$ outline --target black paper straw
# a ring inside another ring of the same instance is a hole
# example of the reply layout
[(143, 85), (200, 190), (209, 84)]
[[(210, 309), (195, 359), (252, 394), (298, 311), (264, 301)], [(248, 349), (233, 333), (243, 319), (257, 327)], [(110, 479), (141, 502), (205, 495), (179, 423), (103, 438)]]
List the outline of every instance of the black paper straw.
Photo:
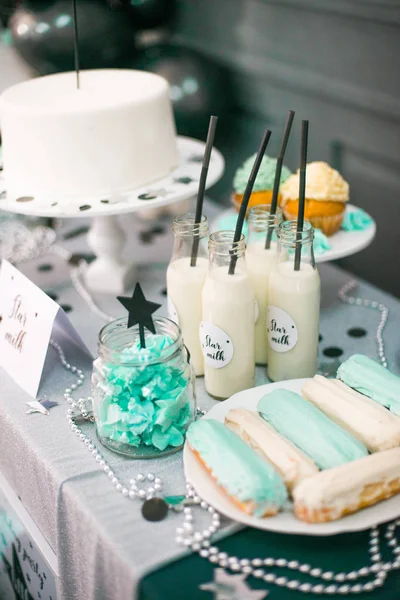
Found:
[[(290, 110), (288, 114), (282, 139), (279, 153), (277, 160), (274, 184), (270, 210), (270, 215), (273, 216), (276, 214), (282, 168), (285, 154), (288, 142), (295, 113), (294, 111)], [(269, 221), (268, 226), (267, 235), (265, 245), (265, 249), (269, 249), (271, 243), (273, 228)]]
[(300, 270), (301, 256), (301, 245), (304, 220), (305, 200), (306, 178), (307, 149), (308, 141), (308, 132), (309, 120), (302, 120), (301, 145), (300, 171), (299, 182), (299, 200), (297, 224), (296, 243), (295, 253), (294, 270), (299, 271)]
[[(200, 224), (201, 222), (204, 197), (209, 165), (213, 146), (218, 118), (217, 116), (211, 116), (209, 126), (205, 150), (203, 158), (202, 168), (199, 183), (197, 198), (195, 217), (195, 225)], [(200, 235), (195, 235), (193, 241), (191, 256), (191, 261), (190, 263), (191, 267), (195, 267), (196, 265), (200, 239)]]
[[(267, 129), (264, 133), (254, 164), (243, 196), (240, 208), (235, 231), (232, 250), (234, 250), (235, 245), (240, 239), (249, 201), (257, 175), (264, 155), (271, 135), (271, 131)], [(237, 261), (237, 255), (232, 254), (228, 272), (230, 275), (234, 274)]]
[(80, 70), (79, 47), (79, 33), (78, 28), (77, 5), (77, 0), (73, 0), (73, 7), (74, 29), (74, 61), (75, 65), (76, 77), (77, 89), (80, 89)]

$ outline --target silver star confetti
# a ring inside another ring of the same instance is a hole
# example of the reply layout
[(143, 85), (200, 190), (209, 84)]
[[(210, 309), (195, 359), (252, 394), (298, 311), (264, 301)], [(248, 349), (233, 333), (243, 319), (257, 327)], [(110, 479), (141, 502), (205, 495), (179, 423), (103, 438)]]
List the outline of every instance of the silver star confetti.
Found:
[(214, 600), (262, 600), (270, 593), (266, 590), (253, 590), (249, 588), (245, 581), (247, 576), (243, 574), (239, 575), (231, 575), (227, 573), (221, 568), (216, 568), (214, 571), (214, 581), (200, 585), (200, 590), (214, 592)]
[(37, 412), (44, 415), (49, 415), (49, 410), (53, 407), (58, 405), (58, 403), (47, 399), (45, 396), (44, 398), (38, 401), (33, 401), (24, 403), (30, 408), (26, 412), (26, 414), (31, 414)]

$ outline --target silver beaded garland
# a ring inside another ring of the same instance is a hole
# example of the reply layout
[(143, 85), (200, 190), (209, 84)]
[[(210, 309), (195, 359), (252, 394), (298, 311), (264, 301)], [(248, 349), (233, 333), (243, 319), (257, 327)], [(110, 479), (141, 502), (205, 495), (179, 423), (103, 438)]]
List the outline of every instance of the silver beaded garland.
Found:
[[(400, 568), (400, 542), (395, 536), (395, 529), (400, 526), (400, 518), (389, 524), (384, 535), (387, 545), (393, 556), (393, 560), (383, 564), (380, 549), (379, 530), (375, 527), (370, 530), (369, 551), (371, 564), (356, 571), (333, 573), (298, 561), (272, 557), (248, 559), (229, 556), (226, 552), (220, 552), (217, 546), (211, 546), (210, 540), (221, 526), (219, 513), (211, 506), (199, 497), (193, 488), (188, 482), (186, 492), (186, 502), (191, 504), (183, 508), (183, 526), (176, 529), (176, 543), (192, 550), (211, 563), (235, 572), (253, 576), (272, 584), (292, 590), (321, 595), (339, 594), (344, 595), (370, 592), (384, 585), (389, 572)], [(74, 400), (70, 394), (83, 385), (85, 378), (83, 372), (67, 362), (62, 348), (53, 340), (49, 343), (57, 352), (64, 368), (77, 376), (77, 382), (65, 390), (64, 397), (68, 403), (67, 420), (72, 430), (85, 446), (108, 477), (118, 493), (130, 500), (149, 500), (162, 490), (163, 483), (160, 477), (156, 477), (153, 473), (140, 473), (130, 480), (129, 485), (125, 486), (115, 474), (97, 447), (75, 422), (78, 417), (94, 422), (90, 397)], [(296, 579), (290, 579), (265, 571), (265, 567), (287, 568), (310, 576), (315, 579), (322, 579), (323, 583), (302, 583)], [(209, 527), (201, 531), (195, 531), (192, 509), (190, 505), (194, 505), (210, 514), (211, 520)], [(379, 346), (379, 334), (382, 341), (382, 365), (387, 366), (383, 348), (382, 331), (387, 319), (388, 309), (378, 303), (377, 308), (382, 311), (381, 323), (377, 335)], [(364, 583), (354, 583), (358, 580), (370, 576), (374, 578)], [(346, 295), (350, 288), (347, 283)]]
[[(259, 558), (249, 559), (230, 556), (225, 552), (220, 552), (216, 546), (209, 546), (209, 536), (204, 535), (207, 530), (201, 532), (194, 530), (192, 508), (187, 506), (184, 510), (184, 526), (176, 529), (176, 542), (180, 545), (191, 548), (194, 552), (198, 552), (201, 557), (206, 558), (212, 563), (236, 573), (240, 573), (262, 579), (267, 583), (306, 593), (313, 593), (319, 595), (327, 595), (338, 594), (345, 595), (363, 592), (370, 592), (384, 585), (388, 572), (400, 568), (400, 560), (397, 556), (400, 551), (400, 543), (395, 537), (396, 527), (400, 527), (400, 518), (388, 525), (385, 536), (388, 541), (388, 547), (392, 552), (394, 560), (383, 564), (379, 543), (379, 530), (375, 527), (370, 530), (369, 544), (371, 564), (356, 571), (334, 573), (333, 571), (325, 571), (320, 568), (294, 560), (268, 557), (263, 559)], [(291, 579), (265, 571), (265, 567), (272, 567), (285, 568), (307, 574), (315, 579), (321, 579), (324, 583), (302, 583), (296, 579)], [(212, 516), (212, 522), (207, 531), (220, 528), (220, 515), (202, 499), (195, 503), (202, 509), (208, 511)], [(187, 484), (187, 497), (198, 498), (195, 491), (190, 484)], [(364, 583), (355, 583), (359, 580), (370, 576), (374, 578)], [(185, 528), (185, 523), (191, 525)], [(351, 583), (341, 583), (347, 581)]]
[[(64, 398), (68, 403), (69, 407), (67, 411), (67, 421), (72, 431), (84, 445), (99, 465), (99, 466), (108, 477), (111, 483), (119, 494), (131, 500), (149, 500), (162, 491), (163, 483), (161, 478), (152, 473), (144, 474), (140, 473), (130, 480), (130, 486), (126, 485), (117, 477), (108, 463), (94, 443), (82, 430), (76, 423), (75, 419), (81, 418), (87, 421), (93, 422), (94, 418), (92, 412), (92, 397), (75, 399), (72, 398), (71, 393), (76, 390), (84, 384), (85, 378), (83, 371), (67, 362), (65, 355), (60, 345), (51, 339), (50, 344), (57, 352), (62, 365), (66, 370), (76, 375), (77, 379), (76, 383), (69, 386), (64, 392)], [(148, 485), (139, 487), (139, 483)]]
[(383, 331), (388, 319), (389, 312), (389, 308), (382, 303), (363, 298), (350, 295), (350, 292), (356, 288), (359, 284), (354, 280), (350, 280), (339, 290), (338, 295), (342, 302), (351, 305), (355, 305), (376, 310), (380, 312), (380, 320), (376, 332), (377, 349), (380, 362), (386, 369), (388, 366), (388, 362), (385, 353), (383, 335)]

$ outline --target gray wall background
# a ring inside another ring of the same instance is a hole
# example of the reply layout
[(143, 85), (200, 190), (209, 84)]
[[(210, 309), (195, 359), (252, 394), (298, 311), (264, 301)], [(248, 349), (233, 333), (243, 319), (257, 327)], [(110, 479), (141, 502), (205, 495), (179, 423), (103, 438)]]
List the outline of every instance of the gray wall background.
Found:
[(221, 115), (217, 144), (227, 158), (227, 173), (212, 195), (229, 204), (233, 172), (243, 159), (256, 150), (265, 126), (274, 132), (268, 152), (276, 153), (288, 109), (296, 110), (296, 124), (287, 152), (287, 163), (293, 170), (298, 167), (300, 119), (310, 119), (309, 160), (325, 160), (340, 170), (350, 184), (352, 202), (368, 211), (378, 222), (378, 234), (371, 248), (339, 262), (342, 266), (384, 289), (400, 297), (399, 241), (400, 213), (400, 1), (394, 0), (180, 0), (174, 39), (213, 58), (229, 72), (235, 108), (228, 115)]

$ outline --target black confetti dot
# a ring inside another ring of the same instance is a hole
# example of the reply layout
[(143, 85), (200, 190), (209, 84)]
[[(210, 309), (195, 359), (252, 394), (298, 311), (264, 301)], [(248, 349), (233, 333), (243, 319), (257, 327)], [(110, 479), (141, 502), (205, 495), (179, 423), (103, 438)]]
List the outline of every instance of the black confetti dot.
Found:
[(145, 519), (152, 522), (163, 520), (167, 516), (168, 512), (168, 504), (161, 498), (153, 498), (144, 502), (142, 506), (142, 514)]
[(47, 291), (46, 293), (53, 301), (57, 301), (57, 295), (55, 293)]
[(110, 201), (107, 199), (103, 199), (99, 201), (103, 204), (109, 204)]
[(343, 354), (343, 350), (341, 348), (337, 347), (328, 347), (323, 350), (323, 354), (328, 357), (332, 358), (336, 358), (342, 355)]
[(87, 205), (83, 205), (79, 207), (79, 210), (82, 211), (86, 211), (91, 209), (91, 205), (85, 204)]
[(347, 333), (350, 337), (353, 337), (358, 338), (363, 337), (367, 335), (367, 331), (364, 329), (360, 327), (355, 327), (348, 330)]
[(51, 207), (54, 207), (58, 205), (58, 202), (53, 202), (51, 205)]
[(155, 226), (151, 229), (151, 233), (157, 235), (161, 235), (165, 233), (165, 229), (163, 226), (159, 225), (156, 226)]
[(82, 226), (71, 230), (68, 232), (64, 234), (63, 238), (66, 240), (72, 239), (88, 233), (90, 227), (86, 226)]
[(192, 162), (201, 163), (203, 162), (203, 156), (201, 155), (194, 155), (188, 159), (188, 162)]
[(190, 177), (181, 177), (176, 179), (175, 178), (174, 182), (183, 184), (187, 185), (194, 181), (196, 181)]
[(140, 241), (144, 244), (148, 244), (152, 243), (153, 239), (153, 235), (151, 231), (144, 231), (139, 233)]
[(157, 196), (147, 192), (146, 193), (140, 194), (138, 197), (139, 200), (148, 200), (155, 199)]
[(320, 333), (319, 336), (318, 340), (320, 343), (323, 339), (323, 337)]
[(3, 165), (0, 165), (0, 172), (3, 171)]
[(65, 313), (69, 313), (73, 310), (71, 305), (66, 304), (62, 304), (64, 305), (61, 305), (62, 310), (63, 309)]
[(48, 272), (53, 270), (53, 265), (48, 263), (44, 263), (40, 265), (39, 264), (38, 270), (41, 272)]
[(16, 202), (17, 202), (21, 203), (33, 201), (34, 199), (34, 197), (30, 196), (23, 196), (18, 198), (17, 197)]
[(70, 265), (77, 266), (83, 260), (84, 260), (89, 263), (93, 262), (96, 258), (94, 254), (84, 253), (73, 253), (68, 262)]
[(165, 288), (161, 291), (161, 295), (163, 296), (167, 296), (167, 288)]

